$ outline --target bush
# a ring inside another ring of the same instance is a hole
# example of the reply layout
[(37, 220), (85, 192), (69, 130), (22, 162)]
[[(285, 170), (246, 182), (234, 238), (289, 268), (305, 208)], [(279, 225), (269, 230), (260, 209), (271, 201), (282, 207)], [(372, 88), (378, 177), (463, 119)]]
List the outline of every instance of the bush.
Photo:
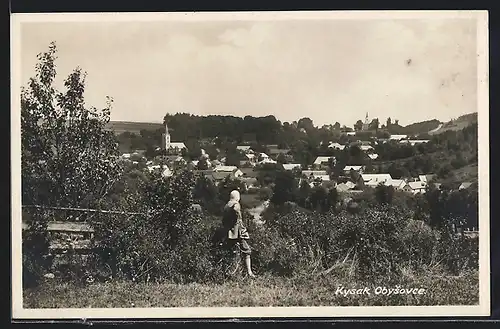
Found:
[(45, 274), (49, 271), (51, 264), (51, 259), (49, 256), (49, 239), (47, 230), (48, 218), (47, 214), (37, 209), (34, 211), (24, 211), (23, 216), (28, 227), (23, 232), (22, 240), (23, 270), (23, 286), (24, 288), (35, 286), (39, 284)]

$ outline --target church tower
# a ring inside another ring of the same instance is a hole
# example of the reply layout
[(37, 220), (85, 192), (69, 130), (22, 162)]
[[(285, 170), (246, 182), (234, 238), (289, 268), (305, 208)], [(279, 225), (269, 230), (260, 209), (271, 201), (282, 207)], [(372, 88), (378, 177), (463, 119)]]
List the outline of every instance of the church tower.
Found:
[(171, 143), (171, 139), (167, 123), (165, 123), (164, 143), (164, 146), (166, 150), (170, 148)]

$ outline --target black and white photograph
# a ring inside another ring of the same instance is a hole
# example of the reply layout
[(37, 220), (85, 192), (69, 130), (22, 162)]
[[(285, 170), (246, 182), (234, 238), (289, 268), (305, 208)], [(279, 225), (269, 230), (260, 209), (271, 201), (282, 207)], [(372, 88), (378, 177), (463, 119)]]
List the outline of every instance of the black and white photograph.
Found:
[(297, 12), (11, 14), (12, 94), (12, 267), (13, 317), (21, 319), (62, 318), (186, 318), (389, 316), (481, 316), (490, 315), (489, 236), (488, 11), (313, 11)]

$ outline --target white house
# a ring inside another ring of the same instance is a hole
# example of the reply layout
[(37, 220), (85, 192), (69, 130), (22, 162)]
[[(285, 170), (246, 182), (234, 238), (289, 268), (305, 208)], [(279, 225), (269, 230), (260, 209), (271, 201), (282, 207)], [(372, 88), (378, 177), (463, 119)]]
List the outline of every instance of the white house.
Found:
[(381, 183), (387, 186), (391, 185), (392, 179), (391, 175), (389, 174), (361, 174), (362, 178), (366, 186), (376, 187)]
[(336, 161), (334, 157), (326, 156), (318, 156), (313, 163), (313, 165), (318, 166), (323, 165), (327, 165), (329, 161), (330, 158), (333, 158), (334, 160), (332, 161)]
[(218, 172), (232, 172), (238, 169), (236, 166), (231, 166), (219, 165), (221, 166), (216, 166), (213, 170), (213, 171)]
[(407, 138), (409, 136), (402, 134), (398, 135), (390, 135), (389, 140), (401, 141), (402, 140)]
[(406, 185), (406, 181), (402, 179), (392, 179), (391, 183), (389, 184), (392, 186), (396, 189), (398, 190), (402, 190)]
[(312, 180), (321, 179), (321, 181), (324, 181), (328, 176), (328, 180), (330, 179), (326, 170), (303, 170), (302, 172), (302, 176), (309, 180)]
[(349, 174), (351, 170), (355, 170), (353, 171), (361, 173), (363, 170), (364, 169), (362, 165), (348, 165), (343, 168), (344, 174)]
[(426, 175), (419, 175), (418, 180), (427, 184), (431, 181), (434, 176), (433, 174), (428, 174)]
[(238, 145), (236, 148), (237, 150), (241, 152), (246, 152), (244, 153), (251, 151), (251, 146), (243, 145)]
[(413, 146), (419, 144), (427, 143), (430, 141), (428, 140), (401, 140), (400, 143), (408, 143)]
[(261, 161), (258, 163), (263, 164), (275, 164), (278, 162), (268, 157), (267, 157), (265, 158)]
[(472, 184), (473, 183), (467, 182), (463, 182), (459, 187), (458, 189), (460, 190), (469, 188)]
[(334, 143), (330, 143), (328, 146), (328, 148), (334, 149), (341, 150), (345, 149), (345, 145), (340, 144), (336, 142)]
[(366, 152), (367, 151), (373, 150), (373, 147), (370, 145), (360, 145), (359, 147), (362, 151)]
[(408, 186), (410, 187), (412, 193), (416, 194), (421, 193), (425, 193), (425, 191), (427, 184), (423, 182), (419, 181), (414, 181), (416, 182), (408, 182), (407, 185)]
[(162, 176), (165, 177), (169, 177), (173, 175), (172, 171), (171, 171), (167, 165), (159, 166), (161, 165), (151, 165), (147, 167), (150, 172), (154, 171), (155, 170), (161, 170), (162, 172)]
[(375, 160), (377, 159), (379, 155), (375, 153), (371, 154), (368, 154), (368, 156), (371, 160)]
[(301, 170), (299, 169), (301, 169), (301, 164), (282, 164), (282, 165), (284, 169), (284, 170), (291, 171), (295, 169)]

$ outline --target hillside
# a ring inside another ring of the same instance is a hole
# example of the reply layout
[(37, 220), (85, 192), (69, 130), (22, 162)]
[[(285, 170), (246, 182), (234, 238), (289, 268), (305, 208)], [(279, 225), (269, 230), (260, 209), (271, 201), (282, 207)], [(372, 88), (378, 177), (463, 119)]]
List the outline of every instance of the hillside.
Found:
[(139, 134), (141, 130), (155, 131), (155, 130), (164, 128), (162, 123), (137, 122), (117, 121), (110, 121), (107, 126), (107, 129), (111, 130), (118, 134), (125, 132), (129, 132)]
[(477, 124), (477, 112), (473, 112), (475, 113), (472, 113), (461, 116), (454, 120), (452, 120), (446, 123), (443, 123), (440, 128), (432, 131), (429, 131), (429, 134), (432, 135), (439, 134), (448, 131), (456, 131), (461, 130), (468, 126), (473, 124)]
[(435, 129), (439, 127), (441, 123), (439, 120), (433, 119), (434, 120), (429, 120), (421, 122), (411, 124), (404, 127), (403, 126), (403, 131), (408, 135), (416, 135), (426, 133)]

